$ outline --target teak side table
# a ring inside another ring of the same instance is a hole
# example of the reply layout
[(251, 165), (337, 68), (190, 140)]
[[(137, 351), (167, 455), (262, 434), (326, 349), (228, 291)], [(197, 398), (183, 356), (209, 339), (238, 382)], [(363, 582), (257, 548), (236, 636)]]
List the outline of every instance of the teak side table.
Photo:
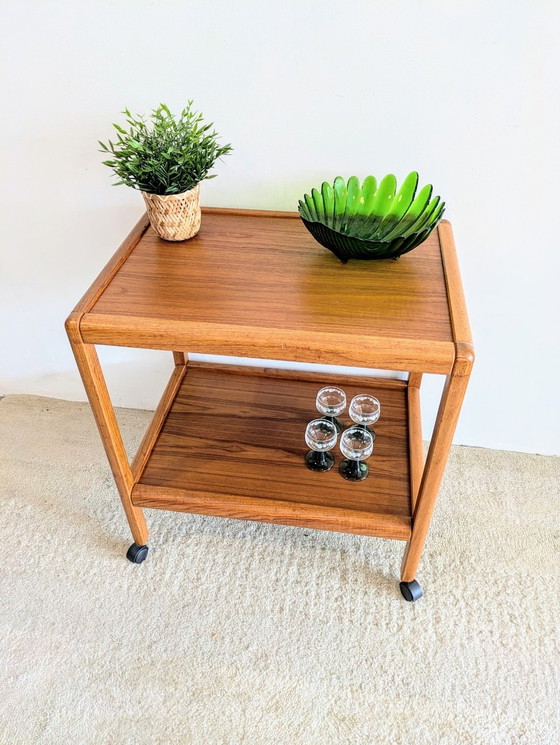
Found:
[[(126, 557), (139, 564), (148, 554), (145, 507), (309, 527), (406, 541), (400, 586), (404, 598), (414, 601), (423, 593), (415, 577), (474, 358), (473, 348), (450, 223), (444, 221), (421, 246), (396, 261), (351, 261), (345, 266), (312, 239), (295, 213), (216, 209), (205, 209), (200, 234), (186, 243), (170, 243), (157, 238), (144, 215), (68, 318), (66, 328), (134, 539)], [(359, 392), (373, 392), (381, 402), (382, 416), (375, 426), (377, 437), (368, 479), (355, 483), (343, 480), (335, 468), (326, 473), (311, 472), (303, 465), (305, 424), (315, 416), (315, 392), (330, 381), (343, 385), (349, 398)], [(94, 345), (99, 344), (173, 351), (174, 370), (134, 460), (129, 463)], [(408, 380), (346, 376), (188, 361), (188, 352), (407, 371)], [(426, 463), (422, 448), (419, 392), (423, 372), (447, 375)]]

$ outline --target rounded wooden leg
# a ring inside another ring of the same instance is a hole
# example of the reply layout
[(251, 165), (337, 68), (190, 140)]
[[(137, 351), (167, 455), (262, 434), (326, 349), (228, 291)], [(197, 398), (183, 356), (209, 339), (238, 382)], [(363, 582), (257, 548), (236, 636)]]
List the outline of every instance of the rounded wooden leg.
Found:
[(473, 356), (469, 346), (462, 350), (462, 356), (458, 354), (452, 371), (446, 380), (420, 485), (412, 516), (412, 533), (406, 548), (401, 571), (401, 579), (404, 584), (414, 582), (443, 474), (463, 399), (467, 388)]
[(129, 548), (126, 555), (126, 558), (133, 563), (138, 564), (142, 563), (147, 557), (150, 548), (146, 545), (140, 545), (133, 543)]
[(424, 594), (420, 585), (416, 580), (413, 580), (409, 582), (400, 582), (400, 585), (399, 585), (401, 593), (406, 601), (413, 602), (417, 600)]
[(140, 546), (145, 545), (148, 539), (148, 529), (142, 509), (132, 503), (131, 494), (134, 481), (114, 411), (96, 351), (95, 346), (83, 343), (79, 327), (79, 320), (72, 315), (68, 320), (66, 326), (71, 344), (84, 385), (113, 474), (134, 541)]

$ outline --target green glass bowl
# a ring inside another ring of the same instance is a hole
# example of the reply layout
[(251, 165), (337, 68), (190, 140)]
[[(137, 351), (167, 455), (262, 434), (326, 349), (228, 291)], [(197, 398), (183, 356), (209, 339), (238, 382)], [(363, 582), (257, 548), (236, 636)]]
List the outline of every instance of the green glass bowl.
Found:
[(378, 182), (372, 175), (365, 178), (361, 186), (357, 177), (353, 176), (346, 183), (342, 177), (337, 177), (332, 185), (324, 182), (319, 192), (315, 187), (299, 201), (299, 213), (305, 226), (319, 243), (330, 250), (344, 263), (351, 259), (395, 259), (413, 249), (425, 240), (441, 220), (445, 205), (438, 196), (432, 197), (432, 185), (427, 185), (418, 191), (418, 172), (410, 172), (397, 192), (396, 176), (389, 174)]

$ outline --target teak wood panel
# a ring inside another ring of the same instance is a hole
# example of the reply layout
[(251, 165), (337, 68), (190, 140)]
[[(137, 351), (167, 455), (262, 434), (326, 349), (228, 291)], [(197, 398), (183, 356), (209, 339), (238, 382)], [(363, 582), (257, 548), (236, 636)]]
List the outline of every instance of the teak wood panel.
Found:
[(224, 333), (234, 327), (302, 332), (311, 340), (315, 334), (333, 335), (361, 341), (368, 336), (440, 344), (453, 359), (453, 339), (438, 235), (435, 231), (423, 245), (396, 261), (351, 261), (345, 266), (315, 241), (297, 218), (225, 212), (205, 212), (200, 233), (188, 242), (175, 243), (163, 241), (149, 227), (135, 245), (84, 319), (89, 341), (94, 337), (97, 318), (104, 323), (112, 316), (118, 328), (119, 319), (143, 319), (145, 329), (150, 327), (149, 320), (170, 322), (176, 329), (185, 324), (213, 326)]
[(444, 273), (446, 283), (451, 322), (456, 349), (456, 357), (454, 367), (454, 374), (470, 374), (474, 362), (475, 356), (470, 326), (458, 261), (451, 224), (444, 219), (438, 227)]
[[(365, 378), (363, 384), (344, 386), (349, 398), (359, 392), (372, 391), (381, 400), (382, 416), (376, 426), (377, 437), (369, 478), (357, 484), (345, 481), (335, 469), (322, 475), (309, 471), (302, 462), (306, 449), (304, 434), (306, 423), (316, 416), (315, 397), (321, 382), (286, 378), (193, 366), (188, 368), (144, 471), (139, 478), (140, 490), (133, 491), (133, 497), (143, 494), (142, 504), (146, 504), (147, 487), (164, 488), (202, 496), (251, 498), (367, 512), (404, 518), (403, 526), (409, 525), (411, 516), (406, 387)], [(342, 458), (337, 446), (335, 452), (337, 463)]]
[(337, 386), (368, 387), (378, 384), (385, 388), (394, 388), (398, 390), (407, 389), (408, 381), (393, 377), (374, 378), (370, 376), (348, 373), (343, 374), (319, 371), (307, 371), (298, 369), (258, 366), (251, 364), (238, 364), (220, 363), (196, 360), (190, 360), (188, 363), (191, 368), (203, 368), (215, 371), (220, 370), (241, 375), (263, 375), (270, 378), (280, 378), (284, 379), (310, 381), (320, 386), (333, 385)]
[(448, 373), (452, 366), (455, 358), (455, 346), (449, 343), (406, 339), (388, 339), (384, 337), (337, 335), (317, 332), (311, 335), (304, 330), (280, 329), (259, 329), (254, 327), (217, 325), (200, 322), (184, 322), (111, 315), (85, 314), (80, 323), (82, 338), (88, 343), (157, 349), (174, 351), (179, 348), (188, 349), (189, 353), (214, 354), (316, 363), (345, 365), (351, 367), (370, 367), (391, 370), (409, 371), (414, 370), (432, 373)]
[(84, 313), (90, 310), (126, 260), (140, 239), (142, 238), (150, 224), (146, 212), (131, 230), (109, 261), (77, 304), (69, 317), (68, 322)]
[(144, 507), (264, 522), (402, 540), (409, 540), (411, 533), (411, 522), (410, 517), (383, 514), (303, 503), (252, 497), (243, 497), (201, 492), (191, 492), (187, 490), (163, 487), (154, 487), (137, 484), (133, 490), (133, 502), (139, 507)]

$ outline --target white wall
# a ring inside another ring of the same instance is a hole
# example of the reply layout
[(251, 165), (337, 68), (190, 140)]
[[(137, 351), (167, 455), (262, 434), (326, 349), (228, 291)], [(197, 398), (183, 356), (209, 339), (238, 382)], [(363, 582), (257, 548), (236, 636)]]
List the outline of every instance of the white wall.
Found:
[[(475, 372), (455, 440), (459, 443), (546, 453), (560, 452), (557, 392), (559, 247), (555, 223), (560, 126), (558, 100), (560, 5), (552, 1), (427, 0), (401, 4), (381, 0), (261, 1), (101, 0), (28, 0), (17, 3), (2, 2), (2, 200), (0, 394), (23, 392), (77, 399), (84, 396), (63, 330), (64, 318), (143, 210), (140, 195), (124, 187), (112, 188), (109, 170), (100, 164), (96, 141), (107, 138), (124, 105), (143, 113), (162, 100), (177, 109), (192, 97), (236, 151), (218, 167), (219, 177), (203, 185), (203, 204), (293, 210), (303, 190), (333, 176), (396, 173), (400, 178), (414, 168), (444, 196), (454, 225), (477, 352)], [(133, 407), (154, 404), (169, 357), (116, 349), (104, 351), (115, 402)], [(429, 383), (425, 398), (433, 406), (436, 389)]]

